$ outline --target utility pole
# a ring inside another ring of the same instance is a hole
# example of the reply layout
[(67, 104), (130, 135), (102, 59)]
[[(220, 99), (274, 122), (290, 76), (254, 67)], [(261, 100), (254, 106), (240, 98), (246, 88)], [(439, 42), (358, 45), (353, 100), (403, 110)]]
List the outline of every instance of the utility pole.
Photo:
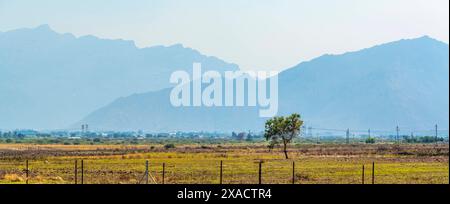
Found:
[(435, 141), (437, 145), (438, 142), (438, 126), (436, 123), (435, 128)]
[(347, 129), (346, 134), (346, 143), (349, 144), (349, 141), (350, 131), (351, 130)]
[(398, 144), (399, 142), (399, 126), (397, 126), (396, 129), (397, 135), (396, 136), (396, 140)]
[(82, 136), (85, 136), (88, 131), (88, 124), (82, 124), (81, 127), (81, 132)]
[(307, 136), (306, 127), (304, 124), (301, 128), (301, 137), (306, 137)]
[(313, 137), (312, 129), (311, 125), (309, 128), (308, 126), (308, 133), (309, 137)]

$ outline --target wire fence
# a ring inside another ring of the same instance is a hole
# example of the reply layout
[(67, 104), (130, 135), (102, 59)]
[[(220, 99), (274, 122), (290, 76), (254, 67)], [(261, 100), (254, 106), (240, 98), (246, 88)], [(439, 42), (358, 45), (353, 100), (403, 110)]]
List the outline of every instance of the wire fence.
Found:
[(425, 163), (409, 162), (390, 162), (382, 161), (375, 163), (368, 160), (342, 160), (335, 162), (325, 160), (321, 161), (296, 160), (246, 161), (218, 161), (200, 160), (190, 163), (164, 163), (151, 160), (114, 160), (102, 161), (94, 160), (76, 160), (28, 161), (28, 167), (25, 161), (0, 161), (0, 182), (4, 183), (55, 184), (186, 184), (319, 184), (338, 184), (385, 183), (389, 184), (404, 183), (448, 183), (448, 162)]

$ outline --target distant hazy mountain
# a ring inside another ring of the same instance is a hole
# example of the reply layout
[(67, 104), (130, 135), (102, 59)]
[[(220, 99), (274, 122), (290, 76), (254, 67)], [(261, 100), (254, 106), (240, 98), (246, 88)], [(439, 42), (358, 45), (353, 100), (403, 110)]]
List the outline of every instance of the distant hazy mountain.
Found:
[(132, 41), (100, 39), (92, 36), (86, 36), (77, 38), (70, 34), (59, 34), (51, 30), (47, 24), (33, 29), (22, 29), (0, 33), (0, 128), (36, 128), (40, 129), (55, 128), (63, 128), (78, 121), (90, 112), (99, 108), (122, 96), (128, 96), (132, 94), (159, 90), (170, 87), (169, 80), (170, 74), (175, 70), (185, 70), (191, 72), (193, 62), (198, 62), (202, 64), (204, 70), (234, 70), (238, 69), (237, 65), (227, 63), (217, 58), (205, 56), (195, 50), (178, 45), (167, 47), (159, 46), (140, 49), (136, 47)]
[[(449, 48), (447, 44), (425, 37), (415, 39), (397, 41), (366, 49), (341, 55), (326, 55), (287, 70), (279, 75), (280, 109), (279, 114), (283, 115), (298, 111), (306, 121), (308, 125), (325, 128), (380, 129), (393, 129), (397, 125), (410, 129), (432, 129), (434, 124), (438, 123), (442, 127), (448, 127), (449, 121)], [(134, 95), (125, 98), (121, 98), (106, 106), (92, 113), (81, 121), (88, 123), (96, 129), (111, 130), (129, 130), (174, 131), (178, 130), (193, 131), (228, 131), (262, 130), (264, 126), (264, 119), (258, 117), (256, 108), (174, 108), (170, 105), (169, 98), (170, 89), (160, 91)]]
[(336, 56), (326, 55), (311, 61), (303, 63), (281, 74), (280, 79), (281, 114), (299, 111), (310, 124), (317, 127), (375, 129), (394, 129), (397, 124), (405, 129), (432, 129), (437, 122), (442, 128), (448, 127), (449, 121), (449, 48), (447, 44), (435, 40), (428, 37), (423, 37), (418, 39), (402, 40), (359, 51)]

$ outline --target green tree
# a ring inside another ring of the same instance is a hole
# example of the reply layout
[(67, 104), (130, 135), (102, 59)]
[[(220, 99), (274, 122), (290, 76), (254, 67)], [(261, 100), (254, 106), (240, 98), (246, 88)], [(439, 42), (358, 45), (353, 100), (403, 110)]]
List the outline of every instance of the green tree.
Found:
[(283, 144), (283, 150), (286, 159), (289, 159), (288, 155), (287, 146), (293, 139), (299, 135), (301, 126), (303, 125), (303, 121), (300, 118), (300, 114), (293, 114), (287, 117), (275, 117), (266, 121), (265, 128), (265, 137), (267, 141), (271, 141), (269, 147), (273, 147), (278, 144)]
[(368, 144), (375, 144), (376, 140), (375, 142), (375, 138), (370, 137), (366, 139), (365, 143)]

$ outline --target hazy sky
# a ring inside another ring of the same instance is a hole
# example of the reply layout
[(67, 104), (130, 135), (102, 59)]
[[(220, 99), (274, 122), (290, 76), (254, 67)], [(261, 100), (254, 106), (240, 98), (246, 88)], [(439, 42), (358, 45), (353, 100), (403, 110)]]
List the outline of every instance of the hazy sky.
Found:
[(427, 35), (448, 43), (449, 39), (449, 0), (267, 0), (117, 0), (96, 0), (92, 1), (68, 0), (0, 0), (0, 32), (23, 27), (33, 27), (43, 24), (48, 24), (55, 30), (62, 33), (70, 32), (78, 36), (89, 34), (105, 38), (134, 40), (139, 47), (158, 45), (168, 45), (180, 43), (198, 50), (207, 55), (214, 55), (227, 61), (236, 63), (245, 69), (284, 69), (326, 53), (335, 54), (356, 50), (385, 42), (406, 38), (411, 38)]

